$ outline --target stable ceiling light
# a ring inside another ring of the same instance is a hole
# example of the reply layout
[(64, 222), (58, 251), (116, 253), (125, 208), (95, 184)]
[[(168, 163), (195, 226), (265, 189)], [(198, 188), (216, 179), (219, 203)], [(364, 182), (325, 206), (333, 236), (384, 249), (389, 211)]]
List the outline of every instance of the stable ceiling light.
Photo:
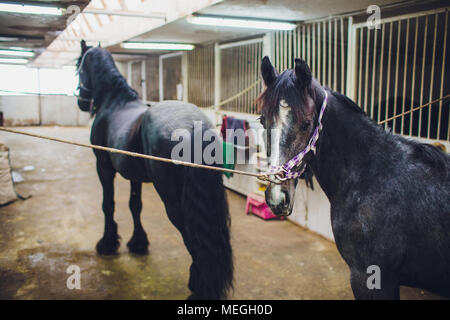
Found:
[(30, 14), (53, 15), (62, 15), (62, 11), (60, 8), (49, 6), (43, 6), (23, 4), (4, 3), (0, 3), (0, 12), (20, 13), (23, 14)]
[(189, 44), (167, 43), (145, 42), (126, 42), (121, 44), (121, 47), (127, 49), (149, 50), (192, 50), (194, 49), (194, 45)]
[(275, 21), (257, 20), (244, 19), (234, 18), (210, 17), (204, 16), (191, 16), (186, 20), (190, 23), (200, 25), (206, 25), (220, 27), (228, 27), (241, 28), (254, 29), (277, 30), (283, 30), (283, 31), (296, 29), (296, 24), (292, 23)]
[(24, 64), (28, 63), (28, 61), (27, 59), (13, 58), (10, 59), (6, 58), (0, 58), (0, 63), (3, 64)]
[(34, 56), (34, 52), (30, 51), (22, 50), (14, 50), (0, 49), (0, 55), (13, 56), (26, 57), (30, 57)]

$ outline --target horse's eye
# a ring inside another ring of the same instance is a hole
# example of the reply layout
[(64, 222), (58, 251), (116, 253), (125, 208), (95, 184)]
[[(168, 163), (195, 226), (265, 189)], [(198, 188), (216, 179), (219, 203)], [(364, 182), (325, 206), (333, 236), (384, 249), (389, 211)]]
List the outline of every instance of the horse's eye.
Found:
[(308, 130), (311, 125), (311, 121), (306, 121), (302, 124), (301, 129), (304, 131)]

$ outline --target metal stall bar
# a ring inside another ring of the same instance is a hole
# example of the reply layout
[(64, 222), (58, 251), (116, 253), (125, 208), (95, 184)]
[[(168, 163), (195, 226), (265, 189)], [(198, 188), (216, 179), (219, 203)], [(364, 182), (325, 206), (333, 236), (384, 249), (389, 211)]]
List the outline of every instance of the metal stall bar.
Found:
[[(441, 97), (443, 96), (444, 80), (445, 67), (446, 55), (447, 38), (448, 24), (448, 10), (446, 10), (445, 13), (444, 37), (442, 61), (441, 75), (440, 96)], [(436, 134), (437, 139), (440, 139), (441, 122), (442, 112), (442, 105), (443, 101), (440, 101), (439, 105), (438, 118), (439, 119), (437, 129), (437, 136)], [(449, 129), (449, 134), (450, 132), (450, 120), (448, 125)], [(447, 140), (449, 139), (447, 135)]]
[(366, 58), (365, 73), (364, 95), (364, 105), (363, 109), (369, 114), (368, 93), (368, 89), (369, 83), (368, 85), (369, 69), (369, 55), (370, 57), (369, 51), (370, 47), (371, 37), (370, 29), (368, 27), (367, 30), (367, 41), (365, 47), (366, 47), (365, 54)]
[(377, 48), (378, 36), (377, 29), (375, 29), (374, 32), (374, 39), (373, 50), (372, 63), (373, 67), (372, 68), (372, 79), (371, 94), (371, 98), (370, 109), (371, 111), (370, 113), (372, 120), (374, 116), (374, 105), (375, 89), (376, 69), (377, 52)]
[(358, 86), (358, 105), (361, 106), (362, 100), (361, 94), (362, 82), (362, 67), (361, 62), (362, 64), (363, 50), (363, 32), (361, 28), (359, 31), (360, 35), (359, 44), (359, 48), (360, 46), (358, 69), (359, 69)]
[(288, 31), (287, 35), (288, 37), (288, 55), (287, 53), (288, 59), (287, 68), (292, 68), (293, 66), (293, 59), (292, 55), (293, 49), (293, 33), (292, 31)]
[(302, 39), (301, 41), (302, 45), (302, 54), (301, 58), (305, 60), (307, 59), (306, 56), (306, 26), (303, 25), (302, 27), (302, 31), (301, 35)]
[[(343, 94), (345, 92), (344, 81), (345, 77), (345, 73), (344, 71), (346, 70), (345, 65), (345, 56), (344, 52), (345, 48), (344, 31), (344, 22), (343, 18), (340, 18), (340, 28), (341, 42), (340, 46), (341, 46), (341, 85), (340, 90)], [(353, 97), (352, 97), (353, 99), (355, 98)]]
[[(437, 30), (438, 20), (438, 13), (436, 13), (434, 17), (434, 27), (432, 59), (431, 71), (430, 84), (429, 102), (433, 101), (434, 76), (435, 67), (436, 45)], [(428, 140), (430, 137), (431, 126), (432, 110), (432, 105), (429, 105), (428, 110), (428, 116), (427, 135)], [(439, 121), (441, 119), (438, 119), (438, 123)]]
[[(391, 61), (392, 35), (392, 30), (393, 30), (392, 26), (392, 22), (389, 22), (389, 31), (388, 58), (387, 77), (386, 93), (385, 106), (385, 116), (384, 120), (388, 118), (389, 101), (390, 81), (390, 73)], [(386, 122), (385, 127), (388, 126), (388, 122)]]
[(312, 36), (311, 40), (312, 54), (311, 53), (312, 69), (313, 75), (316, 75), (317, 72), (316, 67), (315, 60), (316, 62), (316, 47), (315, 43), (316, 35), (315, 31), (316, 27), (316, 24), (313, 24), (312, 27)]
[(337, 23), (337, 19), (334, 19), (334, 61), (333, 88), (334, 90), (338, 90), (337, 87), (337, 72), (338, 74), (337, 59), (338, 54), (337, 47), (337, 38), (338, 40), (337, 33), (338, 35), (337, 30), (338, 26)]
[[(406, 80), (408, 67), (409, 37), (410, 23), (410, 19), (407, 19), (406, 30), (406, 37), (405, 52), (405, 56), (404, 60), (405, 60), (404, 64), (403, 83), (403, 89), (402, 94), (403, 98), (402, 105), (401, 113), (403, 113), (405, 110), (406, 90), (406, 86), (407, 82)], [(404, 125), (405, 125), (404, 121), (405, 117), (400, 117), (401, 123), (401, 134), (405, 134)], [(410, 118), (411, 120), (411, 115)]]
[[(415, 32), (413, 62), (412, 78), (411, 99), (411, 104), (410, 106), (411, 110), (414, 106), (413, 104), (415, 93), (415, 85), (416, 63), (417, 51), (418, 35), (419, 17), (416, 17), (415, 22)], [(410, 126), (409, 131), (411, 137), (413, 134), (414, 113), (411, 113), (410, 120)]]
[(312, 63), (311, 59), (312, 51), (311, 53), (312, 48), (311, 43), (311, 37), (312, 35), (311, 26), (312, 28), (311, 24), (308, 24), (307, 27), (308, 31), (307, 46), (307, 61), (308, 65), (312, 68)]
[(385, 33), (385, 28), (382, 28), (381, 42), (380, 61), (379, 83), (378, 102), (378, 108), (377, 121), (380, 121), (381, 115), (381, 110), (383, 82), (384, 54)]
[(321, 41), (321, 37), (322, 31), (321, 24), (320, 22), (316, 24), (318, 29), (317, 32), (317, 69), (315, 73), (315, 75), (319, 80), (320, 83), (322, 83), (322, 79), (321, 75), (322, 67), (321, 62), (322, 62), (321, 58), (322, 50)]
[(347, 68), (346, 95), (352, 100), (356, 101), (356, 90), (355, 85), (356, 69), (357, 67), (356, 62), (356, 54), (357, 56), (356, 48), (356, 29), (353, 24), (353, 18), (349, 16), (348, 21), (348, 35), (347, 64)]
[[(398, 105), (397, 106), (398, 81), (399, 65), (400, 47), (400, 41), (401, 43), (400, 36), (401, 26), (402, 20), (401, 20), (397, 22), (397, 40), (396, 61), (395, 73), (394, 92), (394, 104), (393, 109), (394, 115), (395, 115), (399, 114), (398, 109), (397, 111)], [(397, 134), (396, 126), (397, 122), (395, 119), (393, 122), (393, 132)]]
[[(420, 93), (420, 105), (424, 104), (423, 103), (424, 83), (425, 66), (426, 58), (427, 37), (428, 25), (428, 16), (425, 16), (425, 26), (424, 39), (424, 43), (422, 57), (422, 66), (421, 81), (420, 86), (421, 84)], [(421, 137), (422, 135), (422, 121), (423, 109), (420, 109), (419, 116), (419, 132), (418, 136)]]
[(331, 23), (331, 19), (329, 19), (328, 22), (328, 67), (327, 65), (328, 70), (328, 74), (327, 85), (330, 87), (332, 87), (332, 83), (331, 78), (332, 78), (331, 74), (332, 68), (332, 61), (331, 63), (332, 55), (332, 51), (331, 53), (332, 45), (332, 34)]
[(326, 78), (326, 30), (325, 21), (323, 21), (322, 24), (322, 52), (321, 50), (322, 58), (322, 64), (321, 62), (322, 74), (321, 78), (323, 84), (327, 85)]

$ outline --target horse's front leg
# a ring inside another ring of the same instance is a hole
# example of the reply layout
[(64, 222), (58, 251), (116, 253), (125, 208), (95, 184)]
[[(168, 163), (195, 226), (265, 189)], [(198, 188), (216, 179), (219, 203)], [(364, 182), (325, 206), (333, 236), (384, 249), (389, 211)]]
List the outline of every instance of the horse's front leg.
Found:
[(141, 192), (142, 188), (142, 183), (136, 182), (131, 181), (131, 187), (129, 203), (129, 207), (132, 213), (133, 220), (134, 224), (134, 231), (131, 239), (127, 244), (130, 252), (138, 254), (147, 254), (148, 250), (149, 242), (146, 233), (143, 228), (141, 222), (140, 216), (142, 208)]
[(102, 207), (105, 218), (105, 222), (104, 235), (97, 244), (96, 247), (97, 252), (102, 255), (109, 255), (116, 254), (120, 245), (116, 222), (114, 220), (114, 178), (116, 172), (109, 161), (101, 161), (100, 158), (97, 162), (97, 170), (103, 190), (103, 202)]

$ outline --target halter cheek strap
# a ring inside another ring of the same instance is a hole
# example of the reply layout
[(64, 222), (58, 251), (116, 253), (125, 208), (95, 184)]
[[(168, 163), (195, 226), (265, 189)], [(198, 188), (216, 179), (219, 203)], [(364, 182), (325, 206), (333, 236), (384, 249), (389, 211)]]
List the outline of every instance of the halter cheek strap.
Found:
[[(322, 122), (322, 118), (325, 110), (327, 106), (328, 95), (326, 91), (324, 90), (325, 97), (324, 98), (319, 115), (317, 125), (310, 139), (308, 144), (305, 149), (283, 165), (281, 166), (271, 166), (267, 174), (268, 176), (273, 175), (278, 180), (270, 181), (279, 184), (290, 179), (295, 179), (301, 176), (305, 169), (306, 165), (303, 160), (308, 152), (312, 151), (315, 156), (316, 152), (317, 142), (318, 141), (320, 133), (323, 127)], [(292, 170), (297, 167), (302, 167), (297, 172)]]
[[(82, 97), (79, 95), (74, 95), (76, 96), (78, 100), (91, 103), (90, 104), (90, 111), (91, 117), (95, 110), (94, 103), (94, 99), (92, 98), (86, 98)], [(85, 52), (81, 59), (81, 61), (77, 71), (78, 74), (83, 72), (82, 70), (85, 60), (85, 59), (89, 52), (93, 50), (95, 48), (93, 47), (92, 47)], [(92, 89), (90, 89), (84, 86), (82, 82), (80, 80), (79, 87), (79, 88), (85, 90), (83, 91), (92, 92)]]
[(94, 49), (96, 48), (93, 47), (89, 49), (84, 53), (84, 54), (81, 59), (80, 65), (79, 66), (77, 70), (77, 74), (78, 73), (82, 72), (82, 69), (85, 59), (89, 52), (90, 52)]

